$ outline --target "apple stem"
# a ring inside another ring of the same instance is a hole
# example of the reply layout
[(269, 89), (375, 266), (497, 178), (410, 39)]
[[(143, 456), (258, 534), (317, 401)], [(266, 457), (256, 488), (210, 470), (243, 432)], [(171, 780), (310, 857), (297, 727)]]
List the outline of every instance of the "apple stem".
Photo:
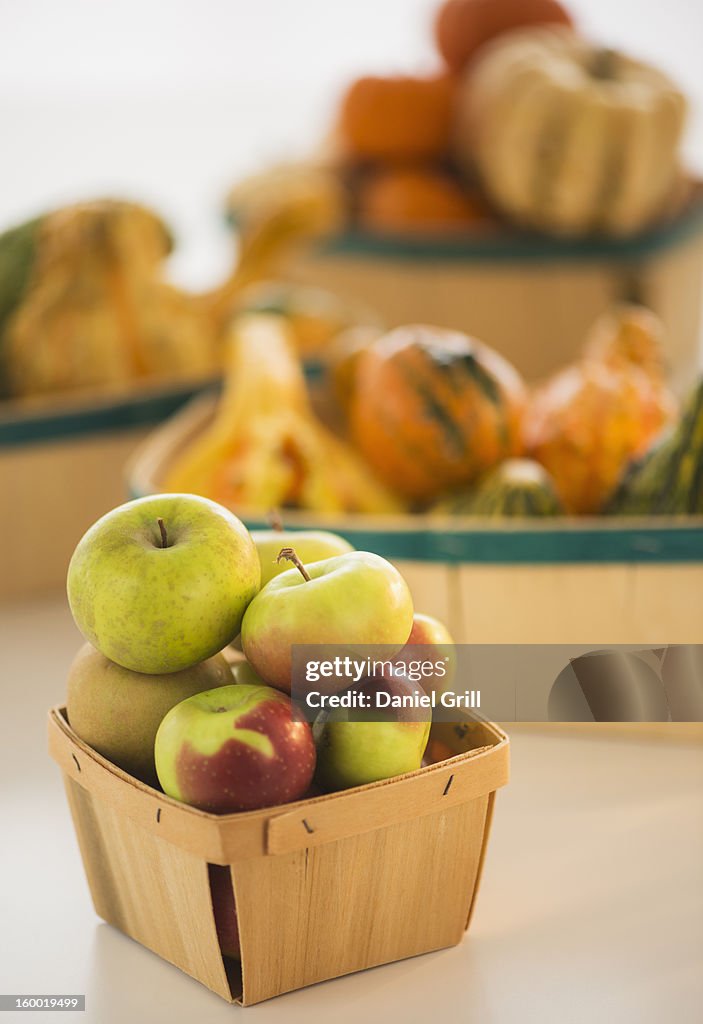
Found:
[(283, 522), (279, 508), (272, 508), (269, 512), (267, 518), (271, 529), (277, 532), (284, 532), (284, 527)]
[(277, 564), (278, 563), (283, 560), (291, 561), (300, 572), (306, 582), (309, 582), (311, 579), (305, 567), (292, 547), (283, 547), (280, 551), (276, 559)]
[(157, 521), (159, 527), (161, 538), (161, 547), (164, 548), (168, 547), (168, 539), (166, 527), (163, 519), (159, 517)]

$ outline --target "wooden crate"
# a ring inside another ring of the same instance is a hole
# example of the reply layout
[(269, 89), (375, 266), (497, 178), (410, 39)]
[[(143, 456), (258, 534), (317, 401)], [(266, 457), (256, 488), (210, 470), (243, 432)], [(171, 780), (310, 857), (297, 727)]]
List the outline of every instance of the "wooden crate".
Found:
[[(63, 709), (55, 708), (49, 715), (49, 747), (63, 774), (68, 799), (96, 912), (105, 920), (188, 973), (227, 1000), (249, 1005), (294, 989), (370, 967), (457, 944), (468, 926), (483, 865), (496, 790), (508, 782), (508, 739), (492, 724), (467, 720), (460, 725), (433, 725), (436, 737), (454, 756), (391, 780), (259, 811), (219, 816), (192, 809), (131, 778), (91, 750), (71, 731)], [(241, 964), (223, 959), (218, 944), (209, 879), (209, 865), (228, 866), (232, 878), (241, 944)]]
[[(394, 561), (409, 582), (417, 609), (444, 620), (457, 643), (637, 644), (644, 647), (703, 642), (703, 617), (700, 613), (700, 595), (703, 590), (703, 518), (555, 518), (497, 521), (463, 517), (438, 518), (422, 516), (320, 518), (301, 512), (286, 512), (286, 528), (325, 528), (342, 534), (358, 549), (374, 551)], [(161, 427), (138, 449), (128, 467), (128, 486), (133, 497), (159, 492), (172, 458), (206, 426), (214, 410), (213, 397), (199, 398)], [(250, 528), (267, 527), (262, 514), (234, 509)]]
[(349, 233), (330, 238), (323, 246), (298, 252), (285, 268), (288, 276), (364, 302), (377, 311), (389, 327), (414, 321), (467, 331), (503, 353), (530, 381), (541, 378), (579, 356), (586, 333), (596, 318), (615, 301), (638, 301), (654, 310), (666, 324), (672, 385), (678, 393), (685, 394), (701, 366), (701, 302), (703, 278), (703, 191), (699, 185), (689, 205), (677, 219), (628, 238), (573, 240), (499, 232), (433, 239), (381, 237), (363, 233)]
[(163, 384), (121, 394), (0, 402), (0, 535), (3, 539), (0, 578), (0, 601), (20, 598), (64, 586), (69, 557), (82, 534), (100, 516), (124, 500), (124, 467), (130, 455), (152, 429), (211, 381)]

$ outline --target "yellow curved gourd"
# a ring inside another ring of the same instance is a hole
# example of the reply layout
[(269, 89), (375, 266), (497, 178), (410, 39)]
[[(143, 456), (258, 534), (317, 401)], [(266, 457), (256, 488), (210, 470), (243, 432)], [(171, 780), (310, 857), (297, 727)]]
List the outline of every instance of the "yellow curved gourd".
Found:
[(168, 490), (200, 493), (229, 506), (266, 512), (275, 507), (299, 507), (322, 513), (355, 512), (378, 513), (399, 511), (399, 502), (374, 477), (358, 456), (317, 419), (311, 408), (303, 375), (289, 330), (280, 316), (262, 314), (244, 317), (233, 324), (228, 341), (229, 363), (225, 388), (213, 423), (174, 464), (165, 483)]

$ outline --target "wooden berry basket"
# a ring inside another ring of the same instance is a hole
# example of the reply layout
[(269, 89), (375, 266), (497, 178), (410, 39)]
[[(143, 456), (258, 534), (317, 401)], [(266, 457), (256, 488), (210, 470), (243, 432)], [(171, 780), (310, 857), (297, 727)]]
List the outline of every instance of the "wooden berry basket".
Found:
[(152, 427), (165, 419), (196, 394), (213, 383), (211, 378), (201, 380), (170, 382), (131, 387), (129, 391), (0, 402), (0, 535), (12, 541), (4, 545), (0, 590), (0, 601), (20, 598), (63, 586), (70, 556), (80, 536), (99, 516), (124, 500), (123, 475), (128, 458)]
[[(703, 642), (703, 623), (699, 600), (703, 584), (703, 517), (630, 519), (625, 517), (549, 518), (526, 520), (482, 520), (478, 518), (413, 516), (320, 518), (304, 512), (285, 512), (286, 529), (323, 528), (343, 534), (356, 548), (374, 551), (393, 560), (410, 584), (417, 609), (445, 621), (457, 643), (571, 643), (660, 645)], [(128, 467), (128, 487), (133, 498), (160, 491), (173, 457), (206, 426), (213, 413), (215, 399), (209, 395), (195, 400), (160, 428), (136, 452)], [(250, 528), (268, 527), (263, 514), (234, 509)]]
[[(63, 707), (49, 713), (49, 749), (61, 771), (97, 915), (192, 976), (225, 999), (247, 1005), (327, 979), (457, 944), (469, 924), (484, 860), (496, 790), (508, 782), (509, 752), (506, 734), (486, 721), (434, 724), (432, 738), (450, 758), (394, 779), (260, 811), (218, 816), (192, 809), (133, 779), (94, 752), (71, 731)], [(229, 866), (232, 875), (242, 951), (241, 963), (223, 960), (218, 944), (209, 879), (210, 864)]]
[(580, 354), (585, 336), (595, 319), (615, 301), (637, 301), (657, 312), (667, 328), (669, 364), (673, 389), (685, 394), (701, 365), (701, 300), (703, 280), (703, 185), (695, 184), (686, 206), (675, 218), (625, 238), (566, 239), (518, 233), (497, 227), (458, 237), (397, 237), (350, 231), (327, 239), (323, 244), (298, 251), (286, 268), (287, 276), (368, 303), (390, 327), (411, 322), (423, 322), (467, 331), (497, 349), (530, 380), (544, 377)]

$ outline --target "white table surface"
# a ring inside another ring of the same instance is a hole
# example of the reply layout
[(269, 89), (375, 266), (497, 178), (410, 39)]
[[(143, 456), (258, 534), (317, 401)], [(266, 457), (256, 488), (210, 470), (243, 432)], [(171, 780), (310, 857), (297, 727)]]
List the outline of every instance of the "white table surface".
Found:
[[(60, 1018), (105, 1024), (150, 1021), (171, 1024), (225, 1021), (245, 1011), (259, 1022), (415, 1022), (432, 1019), (469, 1024), (593, 1024), (594, 1020), (615, 1024), (699, 1024), (703, 993), (703, 746), (520, 734), (513, 737), (511, 784), (499, 794), (484, 878), (471, 931), (456, 948), (325, 983), (243, 1011), (230, 1006), (173, 967), (98, 920), (92, 908), (58, 771), (45, 752), (45, 711), (63, 698), (66, 669), (80, 640), (61, 596), (0, 611), (3, 697), (0, 790), (3, 835), (0, 844), (0, 993), (87, 994), (87, 1013), (64, 1013)], [(48, 1013), (35, 1011), (31, 1016), (9, 1013), (0, 1020), (56, 1020)]]

